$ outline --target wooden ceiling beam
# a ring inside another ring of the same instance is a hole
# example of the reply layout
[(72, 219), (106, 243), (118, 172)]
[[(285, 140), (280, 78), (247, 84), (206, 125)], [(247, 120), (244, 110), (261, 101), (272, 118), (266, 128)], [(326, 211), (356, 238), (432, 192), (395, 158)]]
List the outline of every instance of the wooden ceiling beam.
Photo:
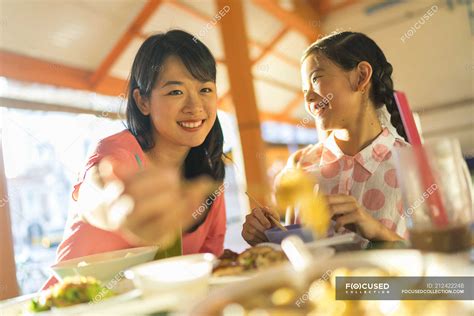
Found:
[[(252, 59), (251, 65), (253, 66), (264, 58), (271, 52), (274, 47), (284, 36), (289, 30), (289, 28), (285, 27), (284, 27), (274, 36), (268, 45), (262, 48), (262, 50), (259, 55), (253, 61)], [(227, 101), (231, 95), (230, 91), (227, 91), (227, 92), (223, 94), (221, 98), (219, 98), (218, 103), (228, 103)]]
[(269, 84), (276, 87), (295, 93), (301, 93), (301, 92), (300, 88), (290, 84), (288, 84), (282, 81), (276, 80), (272, 78), (263, 76), (255, 76), (255, 80), (258, 80)]
[[(207, 22), (212, 21), (213, 17), (200, 12), (186, 4), (181, 2), (177, 2), (176, 0), (164, 0), (166, 4), (168, 4), (189, 14), (203, 22)], [(272, 53), (275, 57), (288, 64), (292, 66), (300, 67), (299, 61), (290, 58), (276, 51), (270, 51), (267, 53)], [(253, 46), (257, 47), (262, 50), (265, 50), (268, 45), (259, 42), (248, 38), (248, 43)], [(281, 32), (283, 30), (286, 35), (287, 32), (286, 28), (282, 28)], [(225, 60), (220, 60), (216, 59), (216, 61), (219, 61), (225, 64)], [(145, 38), (149, 36), (145, 34), (140, 35)]]
[[(287, 65), (299, 68), (301, 63), (297, 60), (289, 57), (275, 50), (271, 50), (271, 54), (281, 61), (287, 64)], [(262, 50), (266, 47), (265, 45), (259, 42), (250, 40), (249, 43), (251, 45), (257, 47)]]
[(320, 33), (319, 26), (319, 16), (315, 14), (314, 9), (309, 5), (301, 1), (295, 1), (295, 11), (289, 11), (282, 8), (277, 1), (271, 0), (253, 0), (254, 3), (259, 6), (285, 24), (301, 33), (311, 42), (318, 38)]
[[(19, 55), (15, 53), (0, 50), (0, 76), (20, 81), (51, 85), (59, 87), (91, 91), (106, 95), (115, 96), (126, 94), (127, 81), (119, 78), (108, 76), (103, 79), (100, 85), (93, 87), (88, 80), (92, 72), (69, 66), (54, 63), (30, 57)], [(224, 106), (220, 106), (219, 109), (229, 112), (234, 112)], [(266, 116), (266, 113), (260, 112), (265, 117), (277, 120), (277, 116)], [(58, 111), (63, 109), (54, 107), (55, 108), (45, 108), (42, 110), (49, 110)], [(21, 107), (17, 101), (16, 107)], [(66, 109), (69, 113), (73, 110)]]
[(223, 8), (228, 6), (232, 7), (220, 21), (221, 33), (221, 37), (226, 58), (228, 71), (230, 89), (233, 93), (232, 94), (233, 103), (237, 105), (235, 109), (238, 124), (244, 163), (247, 190), (256, 196), (256, 198), (264, 203), (270, 202), (270, 188), (267, 179), (265, 159), (255, 159), (256, 156), (265, 154), (265, 145), (263, 141), (260, 126), (260, 122), (259, 111), (257, 107), (252, 74), (252, 62), (249, 55), (247, 35), (245, 27), (243, 3), (239, 0), (235, 1), (231, 0), (216, 0), (218, 7)]
[(94, 73), (90, 77), (89, 82), (94, 86), (98, 85), (107, 75), (114, 64), (128, 46), (138, 32), (139, 33), (143, 26), (155, 12), (162, 2), (161, 0), (148, 0), (140, 12), (129, 26), (125, 32), (116, 43), (112, 50), (108, 53), (106, 57), (101, 63)]
[(59, 104), (53, 104), (35, 101), (16, 99), (5, 97), (0, 97), (0, 107), (19, 109), (32, 110), (42, 111), (49, 112), (57, 112), (79, 114), (88, 114), (93, 115), (99, 117), (107, 118), (115, 120), (124, 119), (122, 113), (113, 112), (75, 107), (67, 105)]
[(106, 75), (97, 86), (91, 86), (89, 79), (93, 72), (74, 67), (63, 65), (34, 58), (3, 50), (0, 50), (0, 76), (2, 76), (21, 81), (39, 83), (81, 90), (87, 90), (97, 92), (102, 94), (116, 96), (126, 92), (127, 84), (126, 80)]
[[(331, 13), (344, 8), (348, 6), (352, 5), (358, 2), (357, 0), (348, 0), (332, 5), (330, 0), (326, 0), (325, 1), (321, 1), (319, 7), (318, 11), (322, 17), (324, 17)], [(315, 4), (316, 6), (319, 4)]]
[(271, 40), (265, 47), (263, 47), (259, 55), (253, 60), (252, 61), (252, 66), (253, 66), (260, 61), (266, 57), (273, 49), (284, 36), (288, 33), (289, 29), (289, 27), (283, 27)]

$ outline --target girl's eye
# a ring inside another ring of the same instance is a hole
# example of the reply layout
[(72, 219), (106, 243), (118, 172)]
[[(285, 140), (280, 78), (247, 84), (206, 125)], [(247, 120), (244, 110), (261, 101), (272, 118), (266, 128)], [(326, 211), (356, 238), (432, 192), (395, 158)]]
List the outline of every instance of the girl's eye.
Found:
[(168, 95), (181, 95), (184, 93), (180, 90), (173, 90), (169, 92)]
[(316, 83), (316, 81), (320, 78), (322, 77), (320, 76), (315, 76), (314, 78), (313, 76), (312, 82), (315, 83)]
[(202, 91), (200, 92), (208, 93), (212, 92), (212, 89), (210, 88), (204, 88), (200, 90)]

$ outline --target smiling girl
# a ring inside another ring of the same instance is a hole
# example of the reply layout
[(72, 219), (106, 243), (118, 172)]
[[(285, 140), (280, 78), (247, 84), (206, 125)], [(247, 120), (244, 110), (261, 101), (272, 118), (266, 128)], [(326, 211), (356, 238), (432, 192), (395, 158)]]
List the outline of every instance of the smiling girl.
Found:
[[(213, 56), (205, 45), (184, 31), (175, 30), (151, 36), (141, 45), (133, 63), (129, 85), (127, 110), (127, 129), (100, 141), (87, 163), (83, 175), (74, 188), (73, 196), (78, 210), (70, 214), (64, 239), (58, 248), (57, 261), (147, 244), (159, 246), (162, 250), (174, 245), (168, 253), (161, 253), (162, 256), (207, 252), (221, 255), (226, 227), (225, 207), (223, 194), (208, 196), (213, 185), (222, 183), (224, 178), (223, 147), (223, 135), (217, 114), (216, 65)], [(45, 287), (57, 282), (52, 278)], [(203, 213), (201, 205), (207, 205)], [(201, 210), (197, 217), (196, 209)]]
[[(327, 194), (331, 215), (336, 222), (335, 229), (343, 232), (346, 225), (352, 225), (361, 235), (370, 240), (398, 240), (406, 236), (406, 227), (402, 214), (401, 194), (396, 175), (393, 154), (395, 147), (407, 146), (406, 136), (393, 95), (392, 67), (381, 50), (373, 40), (363, 34), (354, 32), (340, 32), (325, 37), (312, 44), (303, 54), (301, 67), (302, 83), (306, 109), (315, 119), (318, 128), (326, 138), (295, 153), (289, 159), (287, 168), (297, 167), (317, 176), (320, 191)], [(267, 209), (254, 209), (247, 218), (242, 234), (249, 244), (255, 244), (266, 240), (263, 231), (272, 226), (265, 216), (273, 213)]]

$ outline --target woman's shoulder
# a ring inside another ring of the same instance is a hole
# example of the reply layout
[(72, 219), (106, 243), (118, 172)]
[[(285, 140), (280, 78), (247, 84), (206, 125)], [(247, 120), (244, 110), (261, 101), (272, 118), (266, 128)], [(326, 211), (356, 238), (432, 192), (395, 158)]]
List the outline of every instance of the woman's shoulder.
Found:
[(111, 147), (118, 148), (129, 148), (134, 147), (139, 144), (134, 136), (129, 130), (126, 129), (122, 131), (104, 138), (99, 141), (96, 148), (98, 150), (103, 150)]
[(135, 162), (137, 155), (142, 160), (144, 159), (142, 150), (138, 142), (132, 133), (126, 129), (121, 132), (111, 135), (100, 140), (92, 152), (89, 156), (86, 169), (97, 163), (103, 158), (106, 157), (123, 162)]
[(117, 153), (130, 153), (137, 154), (142, 152), (141, 148), (138, 142), (133, 134), (128, 130), (124, 130), (120, 132), (112, 135), (111, 135), (100, 140), (94, 150), (93, 155), (108, 156), (112, 156)]

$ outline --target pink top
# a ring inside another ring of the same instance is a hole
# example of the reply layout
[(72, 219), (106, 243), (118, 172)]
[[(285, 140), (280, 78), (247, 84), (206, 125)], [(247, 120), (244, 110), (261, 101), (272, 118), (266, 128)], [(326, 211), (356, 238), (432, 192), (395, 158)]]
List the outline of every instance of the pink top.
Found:
[[(103, 230), (82, 221), (76, 212), (71, 212), (68, 219), (69, 227), (65, 229), (64, 238), (57, 250), (57, 262), (99, 253), (135, 247), (122, 237), (119, 233)], [(116, 160), (137, 171), (141, 168), (148, 166), (148, 160), (136, 139), (127, 129), (100, 141), (96, 149), (87, 162), (84, 172), (75, 186), (71, 197), (76, 201), (78, 200), (80, 187), (85, 178), (87, 171), (105, 157)], [(202, 253), (209, 252), (219, 256), (223, 251), (223, 246), (226, 229), (226, 218), (224, 194), (220, 194), (216, 197), (210, 210), (204, 222), (193, 232), (183, 234), (182, 245), (184, 254)], [(43, 287), (44, 290), (58, 281), (52, 276)]]
[(305, 147), (297, 164), (307, 172), (315, 175), (319, 182), (319, 190), (327, 194), (345, 194), (354, 196), (362, 206), (376, 219), (403, 238), (407, 238), (406, 224), (403, 215), (401, 191), (397, 179), (394, 161), (394, 148), (400, 146), (409, 146), (405, 141), (397, 138), (385, 127), (381, 134), (369, 145), (354, 156), (347, 156), (341, 151), (336, 142), (332, 132), (324, 142)]

